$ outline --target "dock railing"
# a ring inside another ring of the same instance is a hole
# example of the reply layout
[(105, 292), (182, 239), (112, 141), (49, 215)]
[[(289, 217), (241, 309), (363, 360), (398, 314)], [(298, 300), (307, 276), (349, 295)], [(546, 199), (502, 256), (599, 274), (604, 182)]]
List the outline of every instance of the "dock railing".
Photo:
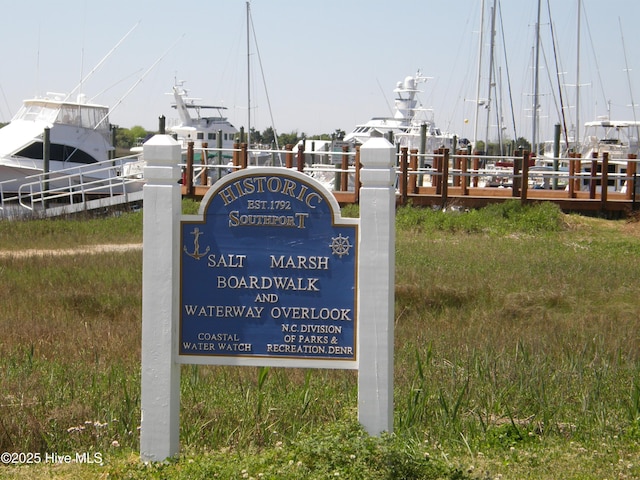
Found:
[(143, 162), (139, 154), (80, 166), (27, 176), (17, 179), (0, 182), (0, 218), (8, 219), (32, 216), (51, 216), (63, 211), (71, 213), (96, 207), (120, 204), (138, 200), (141, 195), (143, 183)]
[[(447, 148), (420, 155), (417, 149), (398, 148), (396, 172), (396, 183), (398, 204), (407, 204), (441, 206), (454, 202), (475, 207), (507, 199), (519, 199), (523, 202), (552, 200), (566, 210), (612, 210), (635, 209), (636, 191), (640, 186), (636, 180), (637, 158), (632, 155), (628, 159), (611, 161), (606, 153), (599, 158), (583, 159), (577, 155), (553, 160), (553, 167), (548, 159), (545, 165), (536, 164), (536, 159), (530, 152), (522, 151), (513, 156), (499, 156), (477, 155), (461, 150), (452, 154)], [(199, 161), (194, 161), (193, 150), (188, 150), (183, 168), (183, 195), (202, 196), (213, 182), (229, 171), (265, 164), (294, 168), (315, 177), (331, 190), (341, 204), (359, 202), (359, 147), (351, 151), (345, 146), (339, 151), (305, 151), (301, 145), (295, 151), (293, 145), (287, 145), (284, 150), (262, 149), (249, 149), (246, 144), (236, 144), (232, 150), (224, 150), (229, 161), (224, 164), (208, 160), (219, 158), (222, 149), (204, 148)]]
[[(204, 146), (196, 151), (191, 142), (185, 153), (184, 162), (180, 164), (182, 171), (182, 193), (186, 196), (202, 197), (216, 180), (227, 174), (237, 170), (259, 166), (277, 166), (298, 170), (315, 178), (329, 189), (340, 203), (357, 203), (359, 199), (360, 173), (359, 146), (351, 151), (346, 147), (341, 147), (339, 151), (305, 151), (301, 144), (295, 152), (294, 145), (286, 145), (284, 150), (270, 149), (249, 149), (247, 144), (234, 144), (233, 149), (211, 148)], [(223, 153), (228, 160), (226, 163), (216, 161)]]

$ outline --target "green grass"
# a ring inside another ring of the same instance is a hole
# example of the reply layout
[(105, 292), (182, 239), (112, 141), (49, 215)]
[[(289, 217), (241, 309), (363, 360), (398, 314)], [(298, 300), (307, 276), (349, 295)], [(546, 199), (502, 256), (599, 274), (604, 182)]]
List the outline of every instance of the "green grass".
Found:
[[(632, 478), (640, 477), (640, 298), (640, 225), (629, 221), (611, 221), (564, 215), (550, 205), (526, 206), (513, 202), (473, 212), (444, 212), (403, 207), (397, 213), (395, 336), (395, 434), (374, 438), (365, 434), (357, 424), (357, 373), (349, 371), (200, 366), (182, 366), (180, 458), (148, 466), (139, 462), (140, 374), (141, 252), (33, 257), (0, 257), (0, 451), (72, 454), (76, 452), (100, 452), (105, 465), (50, 465), (0, 466), (0, 478), (108, 478), (437, 479), (573, 479)], [(0, 249), (53, 248), (104, 243), (140, 243), (142, 214), (130, 213), (113, 218), (57, 221), (0, 222)], [(357, 207), (348, 207), (344, 215), (357, 216)], [(185, 203), (184, 210), (197, 211), (197, 204)]]

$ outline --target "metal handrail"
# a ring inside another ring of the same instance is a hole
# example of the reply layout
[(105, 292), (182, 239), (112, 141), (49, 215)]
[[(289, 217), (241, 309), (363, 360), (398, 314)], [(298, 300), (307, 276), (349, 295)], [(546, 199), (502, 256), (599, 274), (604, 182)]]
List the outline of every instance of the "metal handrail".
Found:
[(0, 217), (9, 206), (17, 206), (31, 212), (36, 211), (39, 207), (45, 209), (48, 202), (59, 201), (70, 205), (86, 203), (90, 196), (114, 197), (125, 194), (130, 190), (129, 186), (137, 186), (143, 182), (143, 162), (140, 154), (57, 170), (53, 172), (35, 174), (16, 179), (0, 182)]

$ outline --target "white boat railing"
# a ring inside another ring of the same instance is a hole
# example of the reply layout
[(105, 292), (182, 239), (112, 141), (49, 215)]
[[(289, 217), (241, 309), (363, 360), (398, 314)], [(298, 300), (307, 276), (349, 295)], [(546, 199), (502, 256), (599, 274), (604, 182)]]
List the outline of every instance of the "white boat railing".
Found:
[[(62, 209), (68, 212), (90, 209), (92, 205), (101, 205), (125, 203), (140, 196), (144, 182), (143, 177), (144, 162), (139, 154), (80, 166), (27, 176), (21, 178), (0, 182), (0, 218), (9, 218), (39, 215), (47, 216)], [(98, 198), (102, 202), (94, 202)]]

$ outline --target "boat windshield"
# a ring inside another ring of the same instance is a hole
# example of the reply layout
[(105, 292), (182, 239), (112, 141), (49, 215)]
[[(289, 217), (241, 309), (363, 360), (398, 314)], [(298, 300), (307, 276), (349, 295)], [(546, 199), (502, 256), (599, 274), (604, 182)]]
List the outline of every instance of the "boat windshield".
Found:
[(99, 106), (91, 105), (39, 102), (25, 103), (14, 119), (19, 119), (29, 121), (41, 121), (49, 123), (55, 123), (94, 129), (100, 131), (109, 131), (108, 108)]
[(25, 104), (16, 115), (15, 120), (38, 121), (43, 121), (51, 123), (56, 119), (59, 108), (52, 108), (39, 104)]

